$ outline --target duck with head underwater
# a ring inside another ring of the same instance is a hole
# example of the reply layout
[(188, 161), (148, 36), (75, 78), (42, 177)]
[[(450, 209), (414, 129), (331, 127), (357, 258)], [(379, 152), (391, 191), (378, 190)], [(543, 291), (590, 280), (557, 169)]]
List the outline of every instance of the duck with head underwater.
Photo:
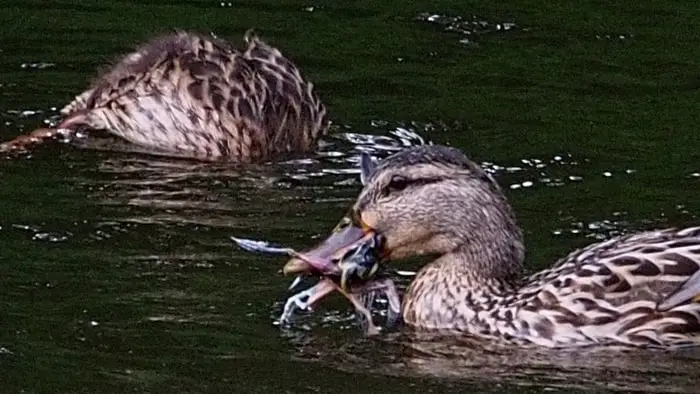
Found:
[[(533, 345), (554, 348), (606, 345), (665, 348), (698, 345), (700, 338), (700, 227), (649, 231), (616, 237), (573, 252), (542, 271), (526, 277), (523, 272), (525, 249), (523, 237), (512, 210), (499, 186), (491, 176), (457, 149), (441, 146), (418, 146), (397, 153), (377, 164), (364, 154), (361, 166), (362, 190), (338, 229), (322, 244), (324, 251), (316, 257), (330, 256), (334, 250), (365, 242), (369, 233), (380, 233), (384, 240), (374, 252), (385, 262), (421, 255), (436, 255), (436, 259), (421, 268), (404, 295), (401, 311), (404, 323), (415, 330), (471, 336), (508, 344)], [(288, 274), (304, 273), (310, 268), (304, 261), (292, 257), (282, 270)], [(351, 261), (344, 264), (345, 270), (353, 266)], [(305, 253), (316, 253), (318, 248)]]
[(0, 152), (24, 151), (29, 145), (61, 135), (74, 135), (78, 132), (103, 130), (112, 135), (159, 154), (205, 160), (221, 160), (244, 163), (265, 161), (289, 153), (301, 153), (314, 149), (319, 139), (327, 133), (329, 125), (325, 107), (318, 97), (311, 83), (306, 80), (295, 65), (277, 49), (260, 40), (251, 30), (245, 34), (246, 49), (241, 51), (222, 40), (182, 31), (153, 39), (122, 58), (99, 76), (89, 89), (80, 94), (60, 111), (62, 121), (54, 128), (41, 128), (0, 145)]

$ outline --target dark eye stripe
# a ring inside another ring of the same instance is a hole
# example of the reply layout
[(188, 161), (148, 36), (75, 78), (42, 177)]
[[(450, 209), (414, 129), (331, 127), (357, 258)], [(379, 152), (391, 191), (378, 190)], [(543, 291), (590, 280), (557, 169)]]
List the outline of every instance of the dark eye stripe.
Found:
[(394, 176), (391, 180), (382, 190), (382, 195), (386, 196), (390, 194), (399, 192), (408, 188), (424, 186), (429, 184), (439, 182), (444, 178), (428, 178), (412, 179), (398, 176)]

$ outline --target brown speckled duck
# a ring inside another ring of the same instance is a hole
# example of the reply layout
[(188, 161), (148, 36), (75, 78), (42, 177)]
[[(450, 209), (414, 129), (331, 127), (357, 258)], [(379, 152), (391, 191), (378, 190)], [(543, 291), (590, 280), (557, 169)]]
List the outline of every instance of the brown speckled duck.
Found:
[[(328, 244), (331, 239), (339, 247), (351, 245), (367, 233), (376, 232), (386, 237), (381, 253), (385, 260), (395, 260), (420, 255), (438, 256), (419, 271), (407, 290), (401, 307), (404, 323), (416, 329), (474, 336), (500, 342), (560, 347), (603, 345), (666, 347), (700, 344), (700, 228), (670, 229), (620, 236), (577, 250), (541, 272), (525, 277), (522, 269), (525, 253), (523, 237), (511, 208), (495, 180), (456, 149), (438, 146), (421, 146), (397, 153), (376, 165), (365, 156), (362, 161), (363, 188), (348, 215), (320, 248), (307, 252), (317, 257), (330, 256), (337, 249)], [(308, 263), (292, 258), (283, 270), (290, 275), (308, 271)]]
[(0, 151), (23, 149), (26, 145), (63, 133), (72, 133), (79, 130), (104, 130), (131, 143), (163, 153), (202, 159), (221, 159), (238, 162), (257, 162), (267, 160), (283, 153), (298, 153), (314, 149), (319, 138), (327, 133), (329, 124), (324, 106), (314, 91), (313, 85), (304, 78), (294, 64), (277, 49), (263, 42), (249, 31), (245, 37), (247, 48), (243, 51), (236, 50), (224, 41), (187, 32), (181, 32), (154, 39), (124, 57), (99, 77), (93, 85), (61, 110), (62, 120), (55, 129), (40, 129), (0, 145)]

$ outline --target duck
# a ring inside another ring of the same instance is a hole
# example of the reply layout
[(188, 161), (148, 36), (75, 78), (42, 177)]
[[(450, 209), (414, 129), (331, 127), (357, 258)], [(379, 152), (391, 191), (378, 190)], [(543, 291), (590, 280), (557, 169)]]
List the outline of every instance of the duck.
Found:
[(325, 107), (311, 83), (301, 73), (295, 64), (278, 49), (266, 43), (251, 29), (244, 34), (245, 49), (240, 51), (224, 40), (187, 31), (179, 31), (154, 38), (122, 57), (98, 76), (89, 88), (60, 110), (61, 119), (56, 128), (41, 128), (0, 145), (0, 152), (25, 150), (28, 146), (57, 136), (96, 131), (104, 131), (137, 146), (163, 154), (207, 160), (222, 160), (245, 163), (266, 161), (286, 154), (305, 153), (315, 148), (320, 138), (327, 134), (330, 124)]
[[(378, 254), (385, 265), (416, 256), (430, 256), (407, 287), (400, 306), (403, 323), (410, 331), (479, 339), (500, 344), (554, 348), (605, 346), (668, 348), (698, 345), (700, 336), (700, 227), (670, 228), (621, 235), (583, 247), (558, 260), (548, 268), (533, 274), (526, 274), (524, 268), (526, 251), (523, 233), (501, 187), (491, 175), (456, 148), (438, 145), (423, 145), (403, 150), (378, 162), (363, 154), (360, 166), (362, 189), (347, 213), (326, 240), (308, 252), (318, 258), (334, 255), (335, 251), (366, 239), (369, 233), (381, 234), (384, 241)], [(292, 257), (283, 267), (284, 274), (302, 274), (309, 269), (304, 261)]]

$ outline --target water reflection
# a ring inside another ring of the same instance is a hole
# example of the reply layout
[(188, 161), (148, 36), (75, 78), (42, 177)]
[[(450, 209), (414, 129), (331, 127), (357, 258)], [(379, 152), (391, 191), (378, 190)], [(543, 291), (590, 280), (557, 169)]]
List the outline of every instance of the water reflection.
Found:
[(431, 378), (445, 380), (464, 387), (478, 387), (479, 392), (521, 392), (522, 388), (536, 387), (540, 390), (576, 390), (616, 392), (642, 391), (647, 392), (695, 392), (698, 381), (693, 371), (700, 367), (700, 350), (692, 349), (676, 352), (631, 350), (627, 349), (598, 349), (550, 350), (539, 348), (508, 348), (470, 338), (410, 333), (397, 333), (374, 339), (341, 340), (319, 335), (297, 333), (286, 338), (295, 345), (298, 357), (320, 364), (331, 365), (341, 370), (373, 375)]
[[(120, 205), (155, 208), (162, 210), (192, 209), (198, 211), (214, 213), (229, 212), (231, 206), (262, 197), (285, 201), (292, 187), (320, 187), (327, 198), (333, 191), (333, 186), (356, 186), (360, 153), (364, 151), (381, 158), (409, 146), (427, 143), (415, 129), (398, 127), (386, 131), (386, 134), (336, 133), (327, 139), (317, 154), (263, 165), (242, 166), (226, 163), (205, 163), (162, 156), (109, 138), (88, 138), (73, 142), (83, 149), (100, 150), (129, 154), (107, 155), (98, 162), (96, 171), (101, 175), (96, 179), (87, 176), (82, 180), (94, 198), (109, 206)], [(237, 190), (236, 200), (222, 199), (221, 190)]]

